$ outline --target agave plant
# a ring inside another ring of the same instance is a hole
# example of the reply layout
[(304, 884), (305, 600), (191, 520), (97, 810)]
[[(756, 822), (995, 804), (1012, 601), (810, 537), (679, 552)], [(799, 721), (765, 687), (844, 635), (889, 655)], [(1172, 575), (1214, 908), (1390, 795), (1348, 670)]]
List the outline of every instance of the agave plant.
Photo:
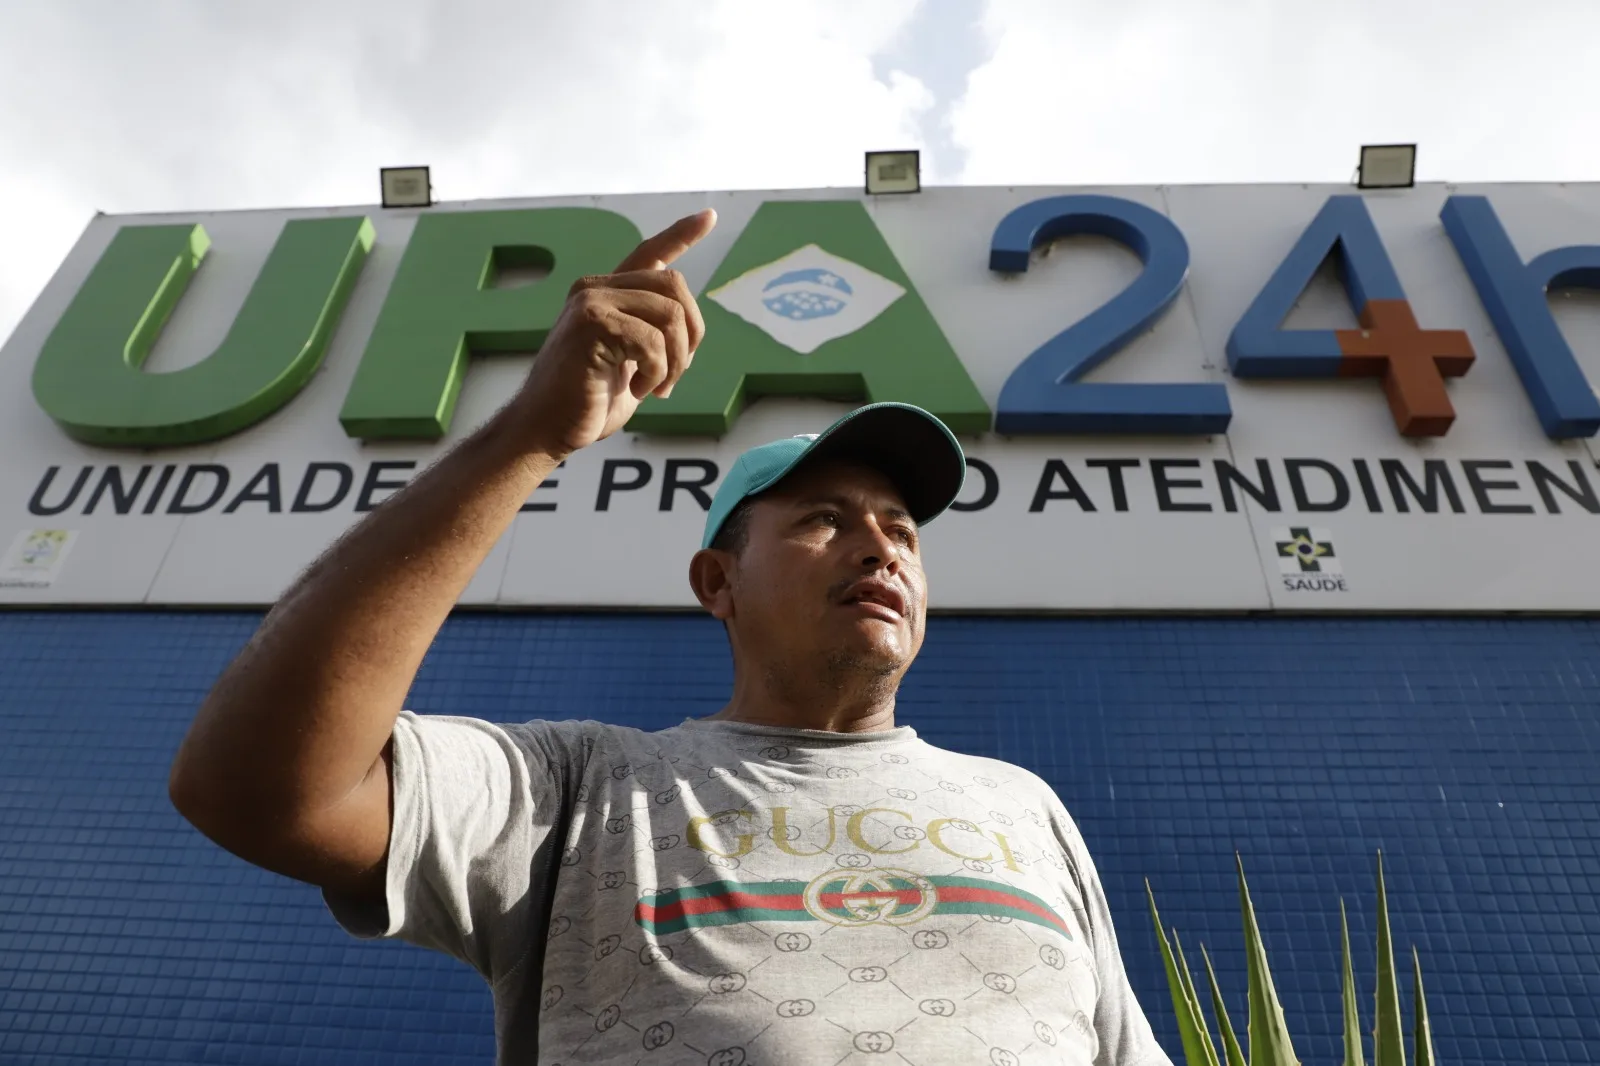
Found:
[[(1152, 919), (1161, 942), (1162, 955), (1187, 1066), (1299, 1066), (1281, 1004), (1275, 990), (1240, 859), (1236, 857), (1248, 966), (1248, 1060), (1229, 1018), (1209, 955), (1201, 944), (1213, 1012), (1217, 1019), (1221, 1050), (1220, 1057), (1175, 928), (1169, 942), (1147, 880), (1146, 885)], [(1407, 1066), (1380, 851), (1377, 872), (1378, 925), (1375, 1027), (1372, 1033), (1374, 1066)], [(1343, 994), (1344, 1066), (1366, 1066), (1359, 1013), (1357, 1009), (1347, 920), (1341, 899)], [(1434, 1066), (1434, 1055), (1419, 958), (1413, 947), (1415, 1003), (1413, 1066)]]

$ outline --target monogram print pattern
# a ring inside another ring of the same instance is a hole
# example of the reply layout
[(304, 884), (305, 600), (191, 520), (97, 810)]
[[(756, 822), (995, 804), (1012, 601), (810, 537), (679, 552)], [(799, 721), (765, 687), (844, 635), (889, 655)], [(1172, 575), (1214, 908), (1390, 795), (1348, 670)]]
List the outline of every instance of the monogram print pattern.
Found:
[(519, 1008), (539, 1012), (541, 1062), (728, 1066), (989, 1063), (999, 1066), (1094, 1062), (1101, 1046), (1095, 1022), (1103, 991), (1075, 829), (1048, 785), (1014, 766), (937, 750), (905, 728), (877, 739), (832, 742), (801, 734), (692, 723), (656, 734), (609, 729), (595, 739), (562, 855), (541, 981), (530, 979)]

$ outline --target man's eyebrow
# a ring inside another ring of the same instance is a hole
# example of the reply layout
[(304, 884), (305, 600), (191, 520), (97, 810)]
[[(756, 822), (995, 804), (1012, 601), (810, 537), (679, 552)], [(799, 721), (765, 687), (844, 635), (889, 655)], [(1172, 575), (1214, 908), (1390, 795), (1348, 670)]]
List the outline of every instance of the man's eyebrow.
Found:
[[(818, 506), (828, 506), (844, 508), (850, 506), (850, 501), (840, 496), (808, 496), (795, 499), (795, 507), (804, 508)], [(907, 521), (915, 526), (916, 522), (911, 514), (903, 508), (896, 506), (891, 506), (883, 509), (882, 513), (891, 519)]]

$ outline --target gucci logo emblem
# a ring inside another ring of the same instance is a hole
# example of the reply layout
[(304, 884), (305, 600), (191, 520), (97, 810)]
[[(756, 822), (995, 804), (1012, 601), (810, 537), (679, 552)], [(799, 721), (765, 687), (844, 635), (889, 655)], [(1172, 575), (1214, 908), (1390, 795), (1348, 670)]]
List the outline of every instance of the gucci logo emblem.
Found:
[(838, 925), (861, 926), (879, 923), (896, 926), (912, 924), (927, 917), (937, 904), (937, 891), (933, 884), (920, 874), (901, 869), (887, 868), (871, 870), (846, 868), (828, 872), (813, 880), (806, 888), (802, 896), (803, 905), (813, 917)]
[(1005, 973), (991, 972), (984, 975), (984, 984), (991, 989), (1006, 994), (1010, 994), (1015, 992), (1017, 986), (1015, 978)]
[(853, 1041), (853, 1046), (859, 1051), (867, 1053), (885, 1053), (892, 1050), (894, 1046), (894, 1041), (891, 1033), (880, 1031), (868, 1031), (856, 1034)]
[(674, 1035), (674, 1028), (670, 1022), (663, 1021), (647, 1028), (642, 1035), (642, 1045), (647, 1050), (654, 1050), (664, 1046), (672, 1040)]
[(746, 977), (740, 973), (729, 972), (715, 975), (708, 982), (709, 989), (712, 993), (721, 995), (740, 991), (746, 987)]

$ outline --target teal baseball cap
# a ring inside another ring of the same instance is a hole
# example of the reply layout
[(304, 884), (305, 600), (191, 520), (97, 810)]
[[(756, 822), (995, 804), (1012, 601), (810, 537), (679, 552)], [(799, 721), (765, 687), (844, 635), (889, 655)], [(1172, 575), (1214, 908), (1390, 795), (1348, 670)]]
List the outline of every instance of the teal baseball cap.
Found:
[(934, 415), (911, 404), (883, 402), (865, 405), (841, 417), (821, 433), (807, 434), (762, 444), (741, 454), (719, 486), (706, 519), (702, 548), (709, 548), (727, 518), (741, 502), (773, 487), (808, 458), (850, 460), (882, 471), (898, 488), (914, 521), (923, 526), (945, 511), (957, 497), (965, 480), (966, 463), (963, 451), (948, 427)]

